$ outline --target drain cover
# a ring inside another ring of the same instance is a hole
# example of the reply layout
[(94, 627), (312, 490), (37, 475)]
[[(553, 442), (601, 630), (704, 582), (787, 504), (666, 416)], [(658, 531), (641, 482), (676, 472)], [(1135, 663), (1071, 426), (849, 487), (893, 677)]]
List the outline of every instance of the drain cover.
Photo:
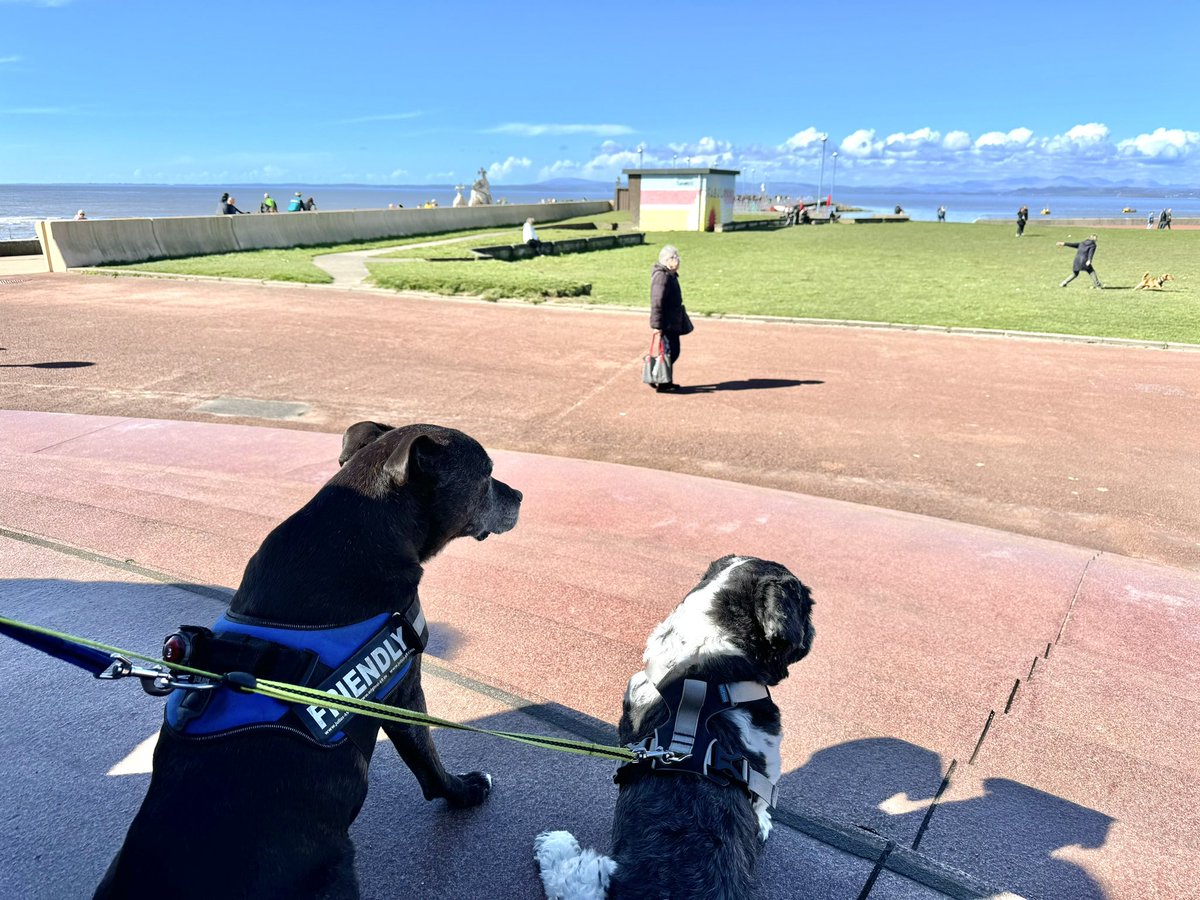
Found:
[(221, 416), (282, 420), (303, 418), (310, 410), (310, 406), (305, 403), (262, 400), (230, 397), (220, 397), (213, 400), (206, 401), (191, 408), (190, 412), (205, 413)]

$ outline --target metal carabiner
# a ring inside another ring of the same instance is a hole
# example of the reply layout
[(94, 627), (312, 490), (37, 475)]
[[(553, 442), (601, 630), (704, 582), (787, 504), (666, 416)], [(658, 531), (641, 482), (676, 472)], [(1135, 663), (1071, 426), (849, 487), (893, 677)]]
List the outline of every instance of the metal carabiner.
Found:
[(176, 679), (168, 669), (160, 667), (151, 668), (135, 665), (127, 658), (119, 654), (111, 654), (112, 662), (108, 668), (94, 677), (103, 680), (115, 680), (127, 677), (135, 677), (140, 679), (142, 688), (145, 692), (154, 696), (163, 696), (175, 690), (198, 691), (210, 690), (216, 687), (216, 683), (210, 681), (198, 682), (187, 680), (194, 676), (184, 676)]

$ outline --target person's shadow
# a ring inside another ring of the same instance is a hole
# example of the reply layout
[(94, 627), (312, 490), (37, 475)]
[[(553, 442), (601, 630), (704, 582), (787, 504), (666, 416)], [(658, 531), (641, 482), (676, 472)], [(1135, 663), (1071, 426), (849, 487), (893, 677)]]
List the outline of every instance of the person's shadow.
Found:
[(751, 390), (796, 387), (810, 385), (820, 385), (826, 383), (821, 380), (807, 380), (760, 378), (741, 379), (709, 384), (679, 386), (675, 392), (679, 394), (689, 394), (710, 393), (720, 391), (730, 391)]
[[(798, 816), (797, 825), (804, 831), (805, 819), (836, 821), (895, 842), (898, 847), (917, 849), (920, 854), (973, 876), (979, 882), (1029, 897), (1052, 897), (1056, 900), (1105, 900), (1105, 892), (1082, 867), (1054, 855), (1064, 847), (1102, 848), (1114, 818), (1007, 778), (987, 778), (982, 781), (983, 794), (955, 801), (953, 786), (928, 813), (947, 769), (937, 753), (895, 738), (867, 738), (818, 750), (805, 765), (785, 775), (780, 784), (780, 808)], [(961, 764), (955, 774), (965, 787), (967, 776)]]
[(87, 367), (94, 366), (95, 362), (79, 361), (59, 361), (55, 362), (27, 363), (23, 364), (7, 363), (0, 364), (1, 368), (10, 368), (23, 367), (45, 369), (58, 369)]

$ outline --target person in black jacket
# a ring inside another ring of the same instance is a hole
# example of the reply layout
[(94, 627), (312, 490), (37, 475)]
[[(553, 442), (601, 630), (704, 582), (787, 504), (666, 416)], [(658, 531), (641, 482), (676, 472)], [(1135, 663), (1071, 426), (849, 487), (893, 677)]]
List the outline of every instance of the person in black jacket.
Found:
[[(658, 261), (652, 268), (650, 293), (651, 297), (650, 325), (653, 334), (661, 336), (669, 359), (673, 365), (680, 355), (681, 349), (680, 335), (684, 332), (684, 314), (681, 290), (678, 281), (678, 272), (680, 261), (678, 249), (672, 245), (664, 245), (659, 254)], [(655, 386), (655, 390), (661, 392), (674, 391), (678, 386), (673, 382)]]
[(1094, 288), (1103, 287), (1092, 265), (1092, 261), (1096, 250), (1096, 234), (1092, 234), (1086, 239), (1077, 243), (1059, 241), (1056, 245), (1076, 248), (1077, 252), (1073, 262), (1073, 274), (1062, 282), (1059, 287), (1065, 287), (1079, 275), (1082, 270), (1088, 272), (1092, 279)]
[(1022, 236), (1029, 217), (1028, 206), (1022, 206), (1017, 213), (1017, 225), (1016, 236), (1018, 237)]

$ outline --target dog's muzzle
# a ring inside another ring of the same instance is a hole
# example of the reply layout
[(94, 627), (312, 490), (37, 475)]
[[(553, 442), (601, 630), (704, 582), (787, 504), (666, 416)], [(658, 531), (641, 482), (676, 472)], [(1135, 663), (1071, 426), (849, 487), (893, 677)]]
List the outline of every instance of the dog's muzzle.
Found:
[(468, 526), (468, 534), (481, 542), (491, 534), (497, 534), (509, 531), (516, 525), (523, 496), (521, 492), (493, 478), (488, 493), (489, 505), (477, 521)]

